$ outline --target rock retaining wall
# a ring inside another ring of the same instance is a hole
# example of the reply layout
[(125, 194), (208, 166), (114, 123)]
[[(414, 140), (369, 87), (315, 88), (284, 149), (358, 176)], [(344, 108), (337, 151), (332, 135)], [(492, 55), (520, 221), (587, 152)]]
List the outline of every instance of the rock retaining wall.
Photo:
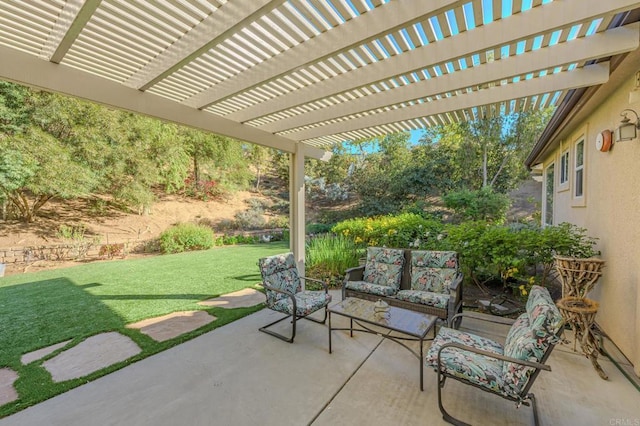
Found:
[(137, 240), (139, 241), (116, 244), (100, 244), (87, 246), (87, 244), (59, 244), (15, 247), (7, 248), (0, 248), (0, 263), (9, 264), (18, 264), (29, 263), (41, 260), (61, 261), (66, 260), (93, 259), (120, 258), (126, 256), (126, 254), (134, 252), (143, 252), (153, 240)]

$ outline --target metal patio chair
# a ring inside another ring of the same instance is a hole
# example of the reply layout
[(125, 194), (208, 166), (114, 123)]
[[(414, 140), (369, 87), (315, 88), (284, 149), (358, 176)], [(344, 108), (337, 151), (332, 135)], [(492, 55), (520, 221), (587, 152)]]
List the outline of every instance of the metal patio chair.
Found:
[[(286, 314), (286, 316), (262, 327), (259, 330), (290, 343), (294, 340), (296, 332), (296, 319), (304, 318), (324, 325), (327, 317), (327, 306), (331, 301), (331, 296), (328, 292), (328, 285), (321, 281), (300, 276), (292, 252), (263, 258), (259, 260), (259, 264), (266, 296), (266, 305), (269, 309)], [(292, 332), (290, 337), (281, 334), (268, 329), (270, 327), (290, 317), (292, 318)], [(324, 291), (312, 291), (302, 290), (302, 284), (301, 280), (318, 282), (323, 286)], [(308, 316), (313, 313), (324, 308), (324, 317), (321, 321)]]

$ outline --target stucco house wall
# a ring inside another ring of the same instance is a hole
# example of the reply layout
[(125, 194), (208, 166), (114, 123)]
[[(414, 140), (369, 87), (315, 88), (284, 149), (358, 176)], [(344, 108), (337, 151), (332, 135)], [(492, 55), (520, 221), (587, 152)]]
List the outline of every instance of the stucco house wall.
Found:
[[(640, 102), (629, 104), (629, 92), (635, 88), (635, 72), (621, 78), (618, 87), (603, 87), (607, 92), (584, 119), (570, 123), (561, 140), (556, 140), (557, 147), (542, 160), (545, 173), (554, 164), (553, 213), (553, 224), (569, 222), (587, 229), (589, 235), (598, 238), (597, 247), (606, 263), (602, 278), (588, 297), (601, 302), (596, 321), (632, 363), (636, 374), (640, 376), (640, 165), (640, 137), (629, 141), (616, 142), (608, 153), (596, 150), (595, 142), (597, 134), (606, 129), (613, 131), (619, 126), (621, 118), (620, 113), (625, 109), (630, 108), (640, 113)], [(584, 185), (582, 197), (576, 197), (576, 144), (584, 139)], [(560, 184), (561, 155), (567, 152), (569, 156), (568, 183)], [(548, 206), (546, 200), (543, 204), (543, 214)], [(628, 117), (635, 121), (634, 113), (630, 113)], [(640, 69), (638, 61), (636, 71)]]

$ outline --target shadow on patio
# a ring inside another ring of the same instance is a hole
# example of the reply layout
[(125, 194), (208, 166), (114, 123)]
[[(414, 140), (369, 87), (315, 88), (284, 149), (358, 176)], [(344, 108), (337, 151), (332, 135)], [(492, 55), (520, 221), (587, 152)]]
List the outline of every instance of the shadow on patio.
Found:
[[(219, 425), (336, 425), (435, 425), (444, 424), (437, 406), (436, 373), (425, 369), (425, 391), (420, 393), (418, 360), (401, 346), (375, 335), (359, 333), (350, 338), (348, 332), (336, 331), (333, 335), (333, 353), (329, 355), (327, 327), (304, 321), (299, 321), (299, 330), (295, 343), (287, 344), (257, 330), (278, 315), (266, 309), (249, 316), (1, 420), (1, 426), (46, 424), (51, 425), (173, 425), (178, 424)], [(602, 381), (585, 357), (573, 352), (571, 344), (557, 347), (548, 361), (554, 371), (541, 373), (533, 388), (538, 400), (542, 424), (551, 425), (577, 424), (586, 425), (633, 425), (640, 423), (640, 394), (608, 359), (602, 358), (602, 364), (611, 379)], [(475, 425), (528, 425), (534, 423), (531, 407), (516, 409), (513, 403), (454, 381), (447, 381), (443, 402), (452, 414)], [(504, 339), (507, 328), (465, 320), (461, 326), (497, 340)], [(335, 315), (333, 324), (348, 320)], [(334, 292), (334, 301), (341, 297)]]

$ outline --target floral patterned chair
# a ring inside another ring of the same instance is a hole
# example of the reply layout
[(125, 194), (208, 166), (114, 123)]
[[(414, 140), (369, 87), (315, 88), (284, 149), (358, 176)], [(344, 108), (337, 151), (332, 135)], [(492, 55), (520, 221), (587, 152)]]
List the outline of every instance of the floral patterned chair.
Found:
[(376, 247), (368, 247), (367, 252), (366, 263), (364, 267), (352, 268), (346, 271), (346, 276), (343, 285), (342, 293), (343, 299), (346, 297), (357, 297), (375, 301), (375, 300), (389, 296), (395, 295), (399, 290), (403, 272), (404, 260), (404, 250), (400, 249), (392, 249)]
[[(445, 327), (441, 328), (426, 357), (426, 365), (434, 368), (438, 375), (438, 405), (445, 421), (457, 425), (467, 424), (451, 416), (442, 405), (441, 391), (448, 377), (497, 395), (520, 404), (532, 405), (535, 425), (539, 424), (535, 395), (529, 391), (541, 370), (552, 370), (545, 363), (557, 343), (564, 328), (562, 317), (545, 288), (535, 285), (531, 290), (526, 306), (526, 311), (512, 325), (507, 335), (504, 346), (487, 338)], [(458, 314), (476, 319), (504, 323), (507, 319), (470, 313)]]
[[(410, 289), (400, 290), (394, 297), (400, 301), (410, 302), (421, 306), (423, 312), (437, 316), (449, 323), (457, 313), (462, 312), (462, 284), (463, 276), (459, 268), (458, 253), (453, 251), (426, 251), (414, 250), (410, 252), (411, 257), (410, 280)], [(458, 327), (459, 321), (453, 324), (454, 328)]]
[[(327, 317), (326, 307), (331, 301), (331, 296), (328, 292), (328, 285), (321, 281), (300, 276), (292, 253), (272, 256), (260, 259), (259, 264), (266, 296), (266, 305), (269, 309), (286, 314), (284, 318), (279, 319), (259, 329), (261, 331), (288, 342), (292, 343), (295, 337), (296, 329), (296, 319), (303, 318), (319, 323), (324, 324)], [(292, 317), (292, 332), (290, 337), (285, 336), (268, 329), (269, 327), (289, 318)], [(325, 291), (302, 291), (301, 279), (317, 282), (323, 285)], [(324, 308), (324, 318), (320, 321), (307, 316), (323, 308)]]

